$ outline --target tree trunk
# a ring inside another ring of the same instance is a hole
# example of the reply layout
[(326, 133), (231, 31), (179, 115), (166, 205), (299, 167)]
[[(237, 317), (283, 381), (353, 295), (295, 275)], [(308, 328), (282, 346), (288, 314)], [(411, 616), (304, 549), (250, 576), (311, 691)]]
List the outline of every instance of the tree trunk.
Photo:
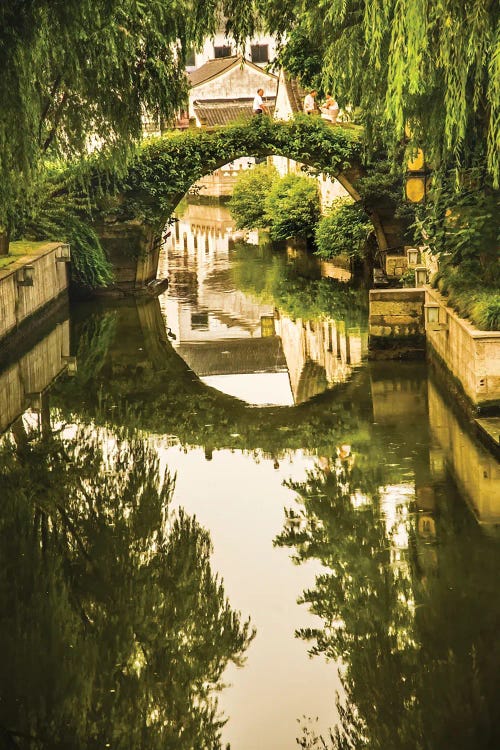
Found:
[(9, 251), (9, 247), (10, 239), (8, 230), (4, 226), (0, 225), (0, 256), (4, 255), (8, 255)]

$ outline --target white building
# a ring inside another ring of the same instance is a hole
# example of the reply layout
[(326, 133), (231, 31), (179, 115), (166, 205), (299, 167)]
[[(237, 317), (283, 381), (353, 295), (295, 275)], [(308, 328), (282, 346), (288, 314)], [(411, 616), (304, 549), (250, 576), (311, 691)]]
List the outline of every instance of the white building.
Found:
[(227, 124), (244, 116), (252, 116), (252, 105), (257, 89), (263, 88), (264, 92), (263, 100), (269, 109), (273, 113), (276, 98), (277, 76), (241, 56), (232, 56), (210, 60), (188, 74), (190, 83), (189, 102), (189, 117), (194, 117), (198, 127)]

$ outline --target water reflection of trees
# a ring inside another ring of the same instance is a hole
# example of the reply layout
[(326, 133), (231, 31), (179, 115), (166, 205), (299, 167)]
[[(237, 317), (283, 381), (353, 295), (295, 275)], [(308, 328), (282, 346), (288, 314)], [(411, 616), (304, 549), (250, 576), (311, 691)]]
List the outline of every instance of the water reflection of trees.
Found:
[(0, 523), (0, 584), (2, 595), (0, 630), (4, 653), (0, 682), (0, 745), (7, 748), (170, 748), (219, 748), (221, 723), (214, 694), (228, 660), (240, 662), (252, 636), (251, 627), (229, 606), (222, 585), (210, 568), (211, 541), (207, 532), (182, 510), (175, 513), (169, 508), (174, 485), (171, 476), (160, 477), (158, 461), (143, 439), (127, 433), (97, 434), (94, 429), (72, 426), (56, 434), (45, 428), (42, 436), (30, 431), (18, 420), (11, 435), (4, 438), (0, 450), (0, 496), (3, 502)]
[[(500, 644), (498, 638), (500, 604), (497, 588), (497, 575), (500, 556), (498, 545), (483, 535), (449, 486), (436, 486), (437, 518), (437, 542), (435, 564), (429, 565), (419, 537), (415, 514), (396, 500), (391, 512), (387, 513), (388, 487), (384, 487), (384, 471), (374, 463), (349, 463), (336, 458), (325, 461), (301, 483), (289, 483), (297, 493), (299, 509), (289, 509), (284, 530), (275, 543), (293, 549), (296, 563), (313, 558), (321, 562), (325, 571), (317, 577), (313, 588), (304, 592), (302, 599), (323, 621), (322, 627), (297, 631), (297, 635), (311, 642), (311, 652), (342, 661), (345, 695), (340, 702), (341, 725), (324, 738), (316, 735), (312, 727), (306, 726), (299, 744), (306, 748), (401, 750), (459, 748), (495, 748), (500, 746), (500, 723), (496, 712), (500, 685)], [(403, 521), (408, 544), (401, 543)]]
[(270, 248), (237, 244), (232, 263), (232, 275), (236, 287), (267, 303), (273, 304), (290, 317), (312, 320), (324, 317), (345, 321), (346, 325), (366, 327), (367, 313), (367, 296), (349, 284), (338, 282), (329, 278), (310, 278), (297, 273), (296, 264), (301, 259), (289, 260), (281, 253), (273, 253)]

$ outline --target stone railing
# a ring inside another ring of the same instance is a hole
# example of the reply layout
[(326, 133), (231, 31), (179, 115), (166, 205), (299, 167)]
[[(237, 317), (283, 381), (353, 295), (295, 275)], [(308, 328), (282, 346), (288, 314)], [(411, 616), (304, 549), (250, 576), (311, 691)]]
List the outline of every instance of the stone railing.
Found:
[(47, 243), (38, 252), (17, 258), (4, 269), (0, 270), (0, 341), (8, 335), (16, 331), (22, 323), (47, 305), (68, 289), (69, 277), (66, 263), (61, 256), (61, 243)]

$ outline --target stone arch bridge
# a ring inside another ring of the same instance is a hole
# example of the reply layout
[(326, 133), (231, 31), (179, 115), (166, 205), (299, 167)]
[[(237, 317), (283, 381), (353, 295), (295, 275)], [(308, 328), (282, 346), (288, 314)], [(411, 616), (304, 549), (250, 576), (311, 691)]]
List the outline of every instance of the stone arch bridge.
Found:
[(114, 267), (117, 287), (138, 291), (156, 278), (158, 259), (162, 236), (167, 221), (178, 203), (192, 185), (205, 175), (238, 158), (247, 156), (261, 157), (276, 154), (301, 162), (316, 173), (323, 172), (337, 179), (354, 199), (362, 202), (372, 222), (381, 253), (400, 244), (400, 231), (390, 211), (384, 206), (373, 205), (363, 199), (359, 180), (363, 175), (361, 130), (354, 127), (334, 127), (319, 118), (300, 116), (288, 122), (273, 121), (266, 117), (254, 118), (248, 121), (208, 130), (193, 130), (169, 133), (143, 143), (125, 176), (116, 183), (116, 194), (101, 201), (99, 216), (94, 226)]

